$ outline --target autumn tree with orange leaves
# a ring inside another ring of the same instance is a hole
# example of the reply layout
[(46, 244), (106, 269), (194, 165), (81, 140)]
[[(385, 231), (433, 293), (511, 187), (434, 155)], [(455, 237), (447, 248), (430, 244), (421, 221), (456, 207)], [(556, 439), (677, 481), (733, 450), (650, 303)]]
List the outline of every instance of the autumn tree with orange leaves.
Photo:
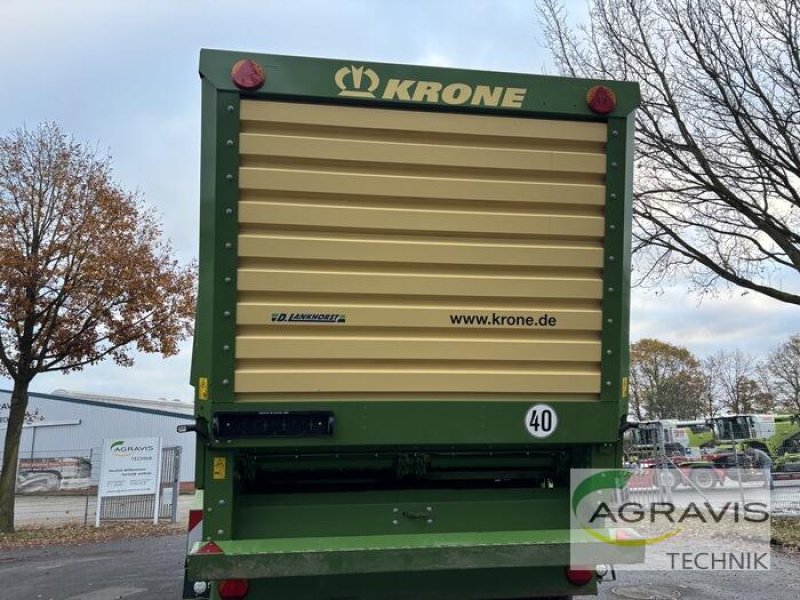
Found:
[(42, 124), (36, 130), (19, 129), (0, 139), (0, 371), (14, 381), (0, 474), (0, 532), (14, 531), (14, 495), (20, 439), (32, 380), (40, 373), (76, 371), (109, 358), (121, 366), (132, 366), (135, 352), (156, 352), (166, 356), (177, 354), (179, 343), (190, 335), (194, 310), (195, 265), (184, 265), (172, 258), (171, 244), (163, 239), (159, 218), (136, 195), (121, 188), (111, 177), (110, 159), (67, 136), (57, 124)]

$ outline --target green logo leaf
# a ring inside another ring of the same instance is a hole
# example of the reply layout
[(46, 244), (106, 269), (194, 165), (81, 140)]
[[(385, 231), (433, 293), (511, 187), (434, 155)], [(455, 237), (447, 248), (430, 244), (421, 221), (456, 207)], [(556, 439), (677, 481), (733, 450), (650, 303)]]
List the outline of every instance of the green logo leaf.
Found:
[(615, 470), (611, 469), (590, 476), (580, 483), (575, 489), (572, 496), (572, 508), (573, 512), (577, 517), (577, 508), (582, 500), (590, 494), (601, 490), (610, 489), (623, 489), (627, 484), (634, 472), (622, 469)]

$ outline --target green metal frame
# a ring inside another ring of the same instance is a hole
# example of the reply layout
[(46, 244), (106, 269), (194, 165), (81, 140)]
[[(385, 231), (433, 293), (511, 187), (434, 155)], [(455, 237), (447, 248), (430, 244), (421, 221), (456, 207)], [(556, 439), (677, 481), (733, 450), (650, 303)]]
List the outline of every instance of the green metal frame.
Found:
[[(333, 575), (322, 577), (300, 577), (266, 578), (251, 580), (249, 598), (307, 600), (356, 599), (376, 597), (382, 600), (506, 600), (510, 598), (557, 597), (567, 594), (591, 595), (596, 594), (597, 582), (593, 580), (585, 586), (564, 588), (564, 568), (560, 566), (548, 567), (528, 567), (523, 568), (459, 569), (428, 571), (396, 571), (392, 572)], [(212, 594), (212, 600), (219, 600), (218, 596)]]
[[(237, 253), (238, 147), (239, 114), (240, 98), (238, 93), (217, 90), (207, 79), (202, 83), (201, 194), (200, 221), (200, 271), (192, 372), (192, 382), (196, 390), (195, 400), (198, 416), (209, 419), (211, 414), (210, 404), (216, 399), (232, 400), (234, 357)], [(208, 400), (200, 399), (197, 394), (199, 377), (205, 377), (209, 380)]]
[[(278, 99), (348, 104), (377, 105), (406, 108), (413, 106), (429, 108), (433, 105), (405, 101), (365, 100), (340, 96), (334, 81), (334, 73), (343, 66), (357, 65), (373, 69), (379, 73), (382, 80), (394, 79), (439, 82), (445, 85), (453, 83), (525, 88), (529, 89), (521, 108), (515, 109), (448, 105), (440, 101), (438, 106), (464, 112), (504, 113), (549, 118), (569, 118), (597, 121), (605, 121), (611, 118), (625, 117), (633, 112), (639, 101), (639, 87), (636, 83), (590, 79), (580, 79), (502, 72), (494, 72), (338, 59), (327, 59), (258, 54), (203, 49), (200, 56), (200, 75), (221, 93), (227, 91), (251, 98)], [(231, 78), (231, 69), (236, 62), (245, 59), (253, 60), (264, 68), (266, 84), (260, 90), (244, 92), (234, 85)], [(617, 103), (616, 109), (607, 117), (596, 115), (586, 106), (586, 92), (597, 84), (606, 85), (615, 92)]]
[[(234, 403), (234, 340), (236, 316), (236, 285), (239, 109), (241, 98), (251, 98), (458, 112), (599, 121), (608, 123), (606, 232), (603, 307), (601, 403), (614, 401), (619, 405), (613, 425), (593, 401), (558, 404), (565, 416), (582, 415), (578, 420), (569, 419), (569, 438), (575, 441), (609, 441), (617, 435), (620, 420), (627, 412), (623, 381), (628, 375), (631, 186), (633, 129), (633, 111), (639, 100), (638, 85), (631, 83), (374, 63), (202, 50), (199, 70), (203, 79), (200, 281), (192, 380), (196, 390), (198, 377), (208, 377), (209, 400), (196, 399), (197, 416), (210, 422), (213, 410), (259, 410), (263, 405), (249, 405), (249, 409)], [(522, 108), (508, 109), (351, 98), (340, 96), (333, 76), (339, 68), (357, 63), (379, 72), (384, 79), (391, 78), (528, 88)], [(480, 438), (487, 443), (533, 442), (518, 432), (510, 432), (505, 420), (501, 422), (494, 414), (509, 415), (502, 403), (492, 403), (492, 414), (487, 414), (487, 404), (447, 406), (417, 402), (414, 407), (446, 428), (446, 421), (465, 410), (481, 422)], [(403, 406), (373, 402), (323, 401), (324, 408), (335, 408), (336, 415), (355, 412), (368, 422), (390, 417)], [(257, 91), (240, 91), (231, 80), (231, 67), (241, 59), (255, 60), (264, 68), (266, 84)], [(587, 90), (600, 83), (614, 90), (618, 107), (607, 117), (592, 113), (586, 105)], [(415, 419), (412, 427), (403, 428), (402, 421), (392, 420), (399, 437), (415, 438), (415, 443), (431, 442), (417, 435), (419, 421)], [(514, 422), (520, 421), (533, 400), (547, 401), (545, 396), (518, 400)], [(310, 440), (308, 445), (335, 444), (337, 440)], [(317, 408), (320, 403), (291, 404), (297, 408)], [(285, 441), (261, 441), (265, 445), (287, 446)], [(271, 408), (279, 409), (282, 403), (264, 399)], [(547, 442), (559, 441), (558, 433)]]
[[(277, 539), (265, 544), (258, 540), (222, 541), (218, 543), (225, 554), (216, 556), (208, 571), (199, 574), (193, 566), (189, 571), (190, 577), (235, 578), (326, 576), (346, 574), (439, 571), (472, 565), (476, 568), (528, 568), (532, 565), (543, 566), (563, 566), (569, 563), (569, 542), (591, 544), (597, 543), (588, 533), (574, 532), (568, 529), (487, 532), (480, 534), (469, 532), (456, 533), (337, 536)], [(643, 554), (642, 547), (631, 546), (620, 550), (620, 563), (640, 561)], [(339, 553), (339, 561), (330, 561), (329, 555)], [(615, 535), (603, 529), (602, 535)]]
[[(583, 401), (561, 402), (557, 405), (560, 425), (552, 435), (543, 440), (535, 440), (525, 430), (524, 417), (527, 410), (535, 401), (531, 399), (509, 401), (503, 398), (483, 399), (464, 402), (438, 400), (406, 402), (396, 400), (364, 401), (308, 401), (280, 402), (272, 400), (259, 403), (224, 404), (224, 410), (235, 412), (263, 410), (266, 404), (271, 411), (298, 410), (333, 410), (336, 418), (334, 437), (278, 438), (267, 440), (216, 440), (213, 444), (227, 448), (266, 446), (273, 448), (329, 448), (415, 445), (419, 446), (444, 445), (488, 445), (549, 447), (567, 444), (613, 442), (618, 441), (619, 421), (616, 409), (609, 410), (608, 403)], [(215, 408), (222, 410), (222, 405), (215, 403)], [(581, 425), (565, 427), (564, 423)]]
[[(205, 490), (204, 538), (221, 544), (225, 555), (189, 555), (189, 569), (198, 576), (252, 576), (255, 597), (299, 597), (297, 589), (318, 590), (307, 596), (325, 598), (348, 591), (354, 597), (380, 596), (377, 584), (391, 590), (393, 576), (400, 575), (408, 595), (396, 591), (396, 598), (481, 598), (570, 593), (562, 568), (567, 541), (560, 533), (570, 525), (563, 489), (438, 491), (428, 489), (334, 494), (297, 494), (285, 502), (276, 496), (236, 496), (236, 461), (244, 454), (258, 452), (269, 457), (278, 471), (293, 454), (299, 459), (289, 468), (310, 468), (322, 450), (345, 467), (361, 466), (368, 452), (377, 466), (391, 454), (446, 453), (474, 452), (475, 466), (489, 470), (501, 461), (533, 468), (534, 458), (498, 458), (504, 452), (563, 450), (579, 467), (615, 468), (621, 460), (620, 423), (628, 412), (624, 381), (628, 376), (628, 362), (633, 114), (639, 100), (638, 85), (631, 83), (338, 60), (203, 50), (201, 54), (202, 99), (200, 280), (192, 374), (199, 431), (196, 484)], [(368, 398), (301, 400), (273, 396), (234, 403), (239, 129), (240, 101), (245, 98), (598, 122), (607, 123), (606, 220), (600, 401), (579, 397), (558, 397), (559, 429), (542, 441), (527, 435), (522, 422), (528, 407), (553, 396), (534, 394), (497, 397), (463, 395), (463, 401), (383, 399), (371, 402)], [(337, 70), (353, 65), (374, 69), (381, 78), (526, 88), (528, 92), (519, 109), (342, 97), (333, 77)], [(216, 440), (208, 433), (216, 411), (290, 410), (332, 410), (336, 416), (335, 433), (331, 438)], [(232, 83), (231, 68), (244, 58), (262, 65), (267, 83), (257, 91), (242, 91)], [(605, 117), (592, 113), (586, 105), (587, 90), (601, 83), (614, 91), (617, 109)], [(394, 523), (393, 512), (428, 510), (429, 503), (435, 519)], [(199, 378), (208, 379), (208, 399), (199, 398)], [(226, 477), (215, 478), (215, 462), (225, 459)], [(302, 570), (308, 555), (317, 563), (312, 574)], [(456, 551), (448, 544), (449, 536), (463, 541)], [(363, 532), (373, 534), (374, 548), (368, 545)], [(594, 580), (579, 593), (594, 593)], [(271, 566), (285, 566), (285, 572), (271, 572)]]

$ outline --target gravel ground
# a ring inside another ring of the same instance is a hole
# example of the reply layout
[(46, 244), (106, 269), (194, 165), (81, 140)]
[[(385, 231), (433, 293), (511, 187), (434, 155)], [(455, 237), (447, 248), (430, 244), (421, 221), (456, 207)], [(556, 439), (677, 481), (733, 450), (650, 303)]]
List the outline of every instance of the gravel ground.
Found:
[[(605, 600), (679, 600), (800, 600), (800, 582), (797, 577), (800, 572), (800, 556), (773, 550), (771, 561), (771, 570), (759, 572), (737, 571), (718, 571), (712, 572), (690, 571), (628, 572), (618, 573), (618, 581), (607, 581), (601, 584), (598, 597)], [(584, 596), (586, 600), (596, 597)]]
[(0, 553), (0, 594), (3, 599), (27, 600), (177, 600), (181, 596), (185, 545), (185, 536), (173, 536), (118, 540), (105, 543), (71, 547), (59, 546), (42, 547)]
[[(96, 498), (77, 496), (18, 496), (17, 501), (17, 527), (59, 527), (59, 529), (18, 538), (12, 542), (0, 538), (0, 598), (19, 600), (170, 600), (180, 598), (185, 542), (185, 535), (173, 535), (169, 522), (156, 527), (141, 522), (129, 525), (111, 524), (98, 530), (80, 527), (85, 520), (93, 524)], [(607, 581), (600, 586), (599, 598), (607, 600), (678, 600), (800, 600), (800, 555), (774, 551), (772, 558), (772, 571), (763, 573), (741, 572), (620, 572), (617, 581)], [(800, 488), (779, 491), (780, 499), (773, 497), (774, 504), (792, 507)], [(192, 495), (183, 495), (179, 501), (178, 524), (185, 524)]]
[[(74, 547), (52, 546), (0, 552), (0, 588), (3, 598), (18, 600), (176, 600), (180, 597), (185, 537), (173, 536), (122, 540)], [(800, 571), (800, 557), (775, 551), (772, 558), (772, 571), (759, 573), (737, 572), (680, 572), (620, 573), (617, 581), (607, 581), (601, 585), (599, 598), (606, 600), (675, 600), (681, 598), (687, 600), (794, 600), (800, 598), (800, 584), (797, 576)]]

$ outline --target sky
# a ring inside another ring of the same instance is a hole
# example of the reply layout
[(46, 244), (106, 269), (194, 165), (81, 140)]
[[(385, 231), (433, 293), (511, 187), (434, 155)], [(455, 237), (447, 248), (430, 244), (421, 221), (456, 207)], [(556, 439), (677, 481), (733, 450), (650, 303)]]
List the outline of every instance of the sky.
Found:
[[(197, 71), (200, 47), (268, 53), (534, 73), (553, 72), (531, 0), (298, 0), (286, 1), (123, 0), (0, 0), (0, 137), (21, 126), (34, 127), (42, 121), (57, 121), (67, 132), (111, 155), (116, 180), (128, 189), (137, 191), (161, 214), (165, 232), (182, 262), (197, 257), (198, 241), (200, 105), (200, 82)], [(718, 297), (700, 300), (679, 283), (660, 290), (634, 289), (631, 318), (632, 340), (650, 336), (685, 346), (700, 357), (722, 349), (736, 348), (761, 356), (800, 329), (800, 309), (751, 293), (721, 291)], [(188, 384), (192, 344), (186, 342), (178, 356), (138, 355), (135, 367), (123, 369), (106, 362), (69, 375), (45, 374), (34, 379), (30, 390), (49, 394), (58, 389), (150, 399), (164, 398), (191, 401), (192, 389)], [(574, 21), (585, 19), (585, 0), (565, 2)], [(0, 379), (0, 388), (10, 388), (10, 382)]]

